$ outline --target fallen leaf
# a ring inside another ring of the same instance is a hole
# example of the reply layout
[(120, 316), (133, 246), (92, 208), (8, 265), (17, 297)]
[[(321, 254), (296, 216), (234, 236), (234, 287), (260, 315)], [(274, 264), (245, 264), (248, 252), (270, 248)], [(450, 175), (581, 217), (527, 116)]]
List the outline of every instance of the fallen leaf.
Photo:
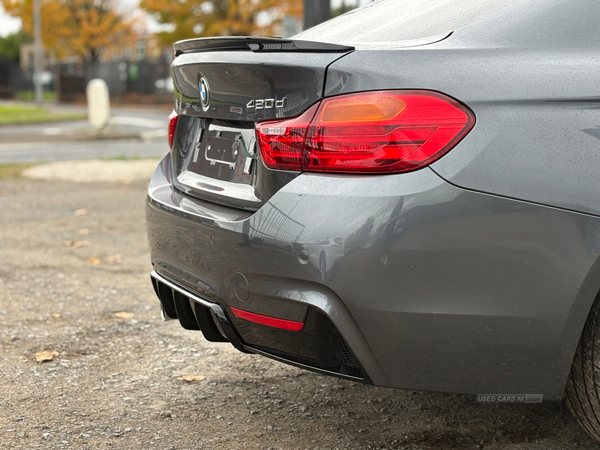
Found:
[(51, 314), (51, 317), (54, 318), (60, 318), (61, 316), (62, 315), (58, 313), (55, 313)]
[(205, 379), (205, 376), (199, 375), (183, 375), (185, 376), (178, 377), (177, 380), (189, 382), (197, 381), (201, 381)]
[(115, 255), (107, 256), (105, 259), (106, 262), (112, 264), (120, 264), (123, 262), (123, 258), (120, 255), (116, 254)]
[(119, 313), (115, 313), (115, 315), (117, 318), (124, 319), (128, 319), (134, 317), (134, 315), (133, 313), (125, 312), (117, 312)]
[(88, 212), (88, 210), (84, 208), (83, 208), (76, 210), (74, 213), (75, 216), (83, 216), (87, 214)]
[(93, 257), (87, 260), (88, 263), (94, 265), (98, 265), (100, 263), (100, 259)]
[(37, 362), (40, 363), (48, 361), (51, 361), (60, 354), (56, 351), (40, 351), (42, 352), (38, 352), (34, 355)]
[(66, 240), (68, 241), (64, 241), (64, 245), (67, 246), (71, 247), (80, 248), (89, 246), (90, 242), (86, 240)]
[(90, 234), (90, 229), (86, 228), (81, 228), (83, 229), (79, 229), (78, 232), (79, 235), (86, 235)]

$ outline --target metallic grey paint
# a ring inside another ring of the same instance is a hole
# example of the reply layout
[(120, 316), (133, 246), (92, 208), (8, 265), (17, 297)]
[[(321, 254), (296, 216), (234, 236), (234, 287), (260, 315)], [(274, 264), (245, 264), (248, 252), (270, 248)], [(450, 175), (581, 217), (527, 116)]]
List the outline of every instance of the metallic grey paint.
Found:
[[(285, 117), (292, 117), (304, 111), (322, 97), (327, 65), (347, 53), (317, 53), (313, 54), (275, 53), (276, 57), (250, 52), (217, 52), (188, 53), (178, 56), (173, 63), (173, 74), (175, 90), (175, 108), (178, 113), (219, 119), (259, 121)], [(266, 98), (281, 99), (286, 98), (286, 106), (280, 109), (249, 110), (246, 105), (251, 101)], [(201, 77), (207, 78), (210, 82), (211, 106), (205, 112), (201, 105), (198, 84)]]
[[(584, 322), (600, 287), (600, 202), (597, 184), (600, 162), (600, 3), (596, 0), (531, 0), (466, 28), (456, 30), (444, 40), (403, 50), (359, 49), (333, 62), (333, 55), (316, 55), (312, 70), (326, 78), (315, 78), (310, 104), (322, 96), (381, 89), (430, 89), (455, 97), (473, 109), (478, 122), (460, 144), (429, 168), (399, 175), (367, 176), (299, 174), (265, 196), (259, 211), (245, 211), (180, 193), (172, 187), (171, 157), (164, 159), (151, 182), (148, 200), (148, 230), (154, 268), (213, 301), (287, 319), (300, 321), (310, 304), (328, 314), (375, 385), (463, 393), (520, 392), (543, 394), (544, 399), (560, 400)], [(222, 62), (258, 63), (265, 54), (206, 53), (208, 68), (223, 71)], [(343, 240), (343, 251), (334, 248), (335, 260), (320, 266), (322, 247)], [(241, 301), (235, 291), (237, 273), (248, 279), (248, 300)], [(290, 70), (297, 55), (277, 54), (278, 60)], [(279, 235), (268, 228), (274, 215), (282, 224)], [(298, 260), (301, 251), (309, 252), (307, 265)], [(224, 92), (232, 85), (225, 83), (216, 90)], [(179, 61), (194, 63), (195, 54)]]
[[(357, 51), (330, 65), (324, 96), (379, 89), (413, 88), (436, 90), (459, 99), (472, 109), (477, 119), (475, 127), (457, 147), (431, 166), (440, 176), (461, 187), (593, 214), (600, 215), (600, 197), (597, 193), (597, 181), (600, 166), (600, 2), (593, 0), (574, 0), (544, 1), (532, 0), (505, 14), (455, 32), (445, 40), (431, 45), (393, 51), (381, 50)], [(533, 15), (536, 20), (526, 20)]]
[[(361, 177), (301, 175), (277, 192), (264, 208), (279, 208), (289, 221), (305, 224), (306, 234), (302, 233), (293, 251), (275, 243), (254, 244), (247, 230), (261, 229), (260, 215), (234, 222), (202, 218), (185, 213), (176, 201), (155, 201), (155, 192), (171, 188), (163, 174), (170, 169), (167, 158), (153, 179), (148, 212), (149, 237), (157, 270), (168, 273), (212, 299), (237, 307), (255, 306), (255, 311), (293, 320), (300, 318), (297, 308), (286, 308), (286, 302), (312, 304), (329, 313), (374, 383), (388, 386), (456, 392), (536, 392), (548, 399), (560, 399), (580, 330), (599, 285), (600, 218), (459, 189), (443, 181), (429, 169), (407, 174), (379, 177), (375, 188), (372, 181)], [(299, 264), (297, 255), (302, 248), (313, 253), (315, 243), (334, 235), (353, 243), (345, 256), (336, 262), (323, 283), (317, 266)], [(235, 273), (243, 272), (250, 281), (250, 303), (241, 303), (232, 291)]]

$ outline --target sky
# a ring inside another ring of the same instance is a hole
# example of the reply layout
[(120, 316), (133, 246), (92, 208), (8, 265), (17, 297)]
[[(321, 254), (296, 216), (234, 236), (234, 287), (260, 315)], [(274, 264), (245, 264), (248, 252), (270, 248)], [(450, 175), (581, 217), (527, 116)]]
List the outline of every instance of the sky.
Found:
[[(10, 34), (17, 32), (21, 27), (21, 23), (20, 19), (16, 19), (6, 14), (2, 5), (0, 3), (0, 37), (5, 37)], [(367, 3), (371, 0), (346, 0), (346, 4), (355, 4), (362, 5)], [(331, 0), (331, 4), (333, 8), (340, 6), (343, 0)], [(128, 3), (137, 4), (137, 1), (133, 0), (124, 0), (123, 4), (124, 3)]]
[(16, 19), (9, 16), (4, 12), (4, 8), (0, 3), (0, 37), (4, 37), (10, 34), (17, 32), (21, 27), (21, 23), (20, 19)]

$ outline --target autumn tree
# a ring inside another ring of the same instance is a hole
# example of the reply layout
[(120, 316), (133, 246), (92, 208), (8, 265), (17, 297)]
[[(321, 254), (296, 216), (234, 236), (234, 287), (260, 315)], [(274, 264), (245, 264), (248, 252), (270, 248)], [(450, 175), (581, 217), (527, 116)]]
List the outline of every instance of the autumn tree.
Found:
[[(133, 21), (124, 17), (116, 8), (117, 4), (112, 0), (40, 0), (41, 4), (42, 30), (42, 37), (45, 48), (55, 51), (58, 56), (78, 55), (90, 61), (97, 61), (104, 47), (119, 45), (131, 38), (133, 34), (132, 28)], [(1, 0), (8, 14), (21, 18), (24, 30), (28, 35), (33, 36), (33, 0)]]
[(166, 44), (170, 44), (174, 41), (196, 37), (219, 36), (238, 36), (261, 35), (266, 36), (273, 35), (275, 28), (285, 14), (292, 14), (301, 17), (303, 0), (215, 0), (211, 1), (197, 0), (141, 0), (140, 7), (148, 12), (161, 24), (171, 25), (171, 30), (160, 33), (161, 40)]

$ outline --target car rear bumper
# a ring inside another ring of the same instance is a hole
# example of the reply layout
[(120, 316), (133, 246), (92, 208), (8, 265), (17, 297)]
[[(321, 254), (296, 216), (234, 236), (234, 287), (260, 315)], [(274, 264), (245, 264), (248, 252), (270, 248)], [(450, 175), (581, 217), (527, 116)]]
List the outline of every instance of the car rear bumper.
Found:
[[(196, 304), (209, 309), (214, 323), (219, 323), (219, 309), (235, 337), (218, 331), (239, 348), (321, 371), (384, 386), (466, 393), (543, 394), (545, 399), (560, 399), (583, 322), (598, 288), (594, 277), (600, 244), (590, 251), (589, 236), (599, 236), (600, 224), (598, 218), (455, 188), (427, 169), (407, 174), (371, 177), (300, 175), (273, 196), (259, 211), (252, 213), (219, 206), (184, 196), (171, 187), (169, 157), (161, 162), (150, 184), (147, 208), (148, 234), (155, 279), (185, 296), (197, 325)], [(233, 309), (305, 325), (301, 332), (279, 330), (235, 317)], [(344, 245), (331, 245), (333, 238)]]
[(207, 300), (200, 295), (158, 273), (153, 270), (151, 277), (155, 291), (161, 302), (165, 318), (178, 318), (183, 328), (201, 331), (207, 340), (215, 342), (230, 342), (234, 347), (243, 352), (260, 354), (299, 367), (360, 382), (370, 382), (364, 371), (343, 339), (325, 315), (314, 309), (309, 310), (302, 329), (297, 331), (264, 328), (258, 324), (244, 322), (231, 313), (231, 309), (226, 309), (218, 303)]

